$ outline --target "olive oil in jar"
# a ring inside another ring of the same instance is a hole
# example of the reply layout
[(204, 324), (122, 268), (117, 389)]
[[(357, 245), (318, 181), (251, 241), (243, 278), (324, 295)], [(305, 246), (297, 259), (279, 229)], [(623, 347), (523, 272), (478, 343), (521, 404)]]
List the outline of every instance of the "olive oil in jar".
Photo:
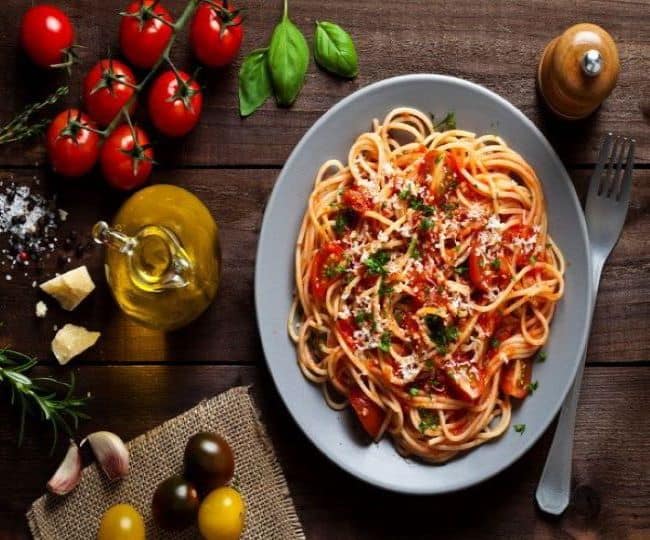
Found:
[(96, 242), (106, 245), (105, 271), (107, 280), (115, 300), (126, 314), (145, 326), (166, 331), (185, 326), (201, 314), (215, 298), (220, 278), (221, 259), (218, 227), (208, 210), (199, 199), (184, 189), (171, 185), (159, 184), (142, 189), (129, 198), (119, 210), (111, 228), (104, 222), (97, 223), (92, 231)]

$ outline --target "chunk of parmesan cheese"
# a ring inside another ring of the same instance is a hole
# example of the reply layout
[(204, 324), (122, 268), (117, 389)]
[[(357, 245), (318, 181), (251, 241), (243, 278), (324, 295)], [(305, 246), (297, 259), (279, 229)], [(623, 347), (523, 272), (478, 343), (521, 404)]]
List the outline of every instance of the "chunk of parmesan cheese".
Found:
[(36, 317), (40, 318), (44, 318), (46, 316), (48, 309), (46, 304), (42, 301), (38, 301), (35, 307), (35, 313)]
[(100, 332), (92, 332), (83, 327), (71, 324), (67, 324), (57, 332), (51, 344), (52, 351), (58, 362), (62, 365), (67, 364), (71, 359), (80, 354), (95, 344), (101, 335)]
[(56, 299), (64, 310), (72, 311), (94, 290), (95, 285), (91, 278), (85, 265), (84, 265), (55, 277), (41, 284), (40, 287), (43, 291)]

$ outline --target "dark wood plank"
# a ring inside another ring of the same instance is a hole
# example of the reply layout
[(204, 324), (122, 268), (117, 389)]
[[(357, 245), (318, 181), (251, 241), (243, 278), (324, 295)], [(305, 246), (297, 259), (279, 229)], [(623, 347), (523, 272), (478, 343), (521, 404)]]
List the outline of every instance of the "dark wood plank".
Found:
[[(568, 4), (561, 0), (535, 3), (521, 0), (505, 3), (479, 3), (469, 0), (441, 4), (427, 0), (387, 2), (333, 0), (325, 5), (319, 0), (291, 2), (292, 17), (311, 40), (314, 20), (325, 18), (344, 23), (357, 42), (361, 66), (360, 76), (354, 81), (339, 81), (320, 71), (312, 62), (303, 92), (291, 110), (278, 109), (270, 102), (253, 117), (242, 121), (237, 114), (236, 76), (238, 65), (217, 72), (204, 72), (202, 79), (206, 86), (206, 100), (202, 120), (197, 130), (185, 139), (160, 144), (159, 158), (173, 165), (282, 164), (295, 144), (314, 121), (342, 97), (372, 82), (396, 75), (411, 73), (440, 73), (458, 76), (487, 86), (519, 107), (545, 132), (566, 163), (593, 163), (602, 135), (610, 130), (637, 138), (637, 162), (650, 163), (650, 102), (646, 91), (650, 84), (650, 73), (644, 64), (650, 45), (646, 19), (647, 3), (635, 0), (614, 3), (606, 0)], [(600, 23), (612, 33), (620, 49), (622, 71), (618, 87), (597, 113), (585, 121), (570, 123), (556, 121), (541, 105), (535, 89), (536, 66), (542, 50), (551, 39), (579, 20)], [(0, 118), (7, 119), (26, 103), (43, 96), (65, 80), (65, 76), (41, 72), (30, 66), (17, 47), (17, 22), (28, 4), (21, 0), (8, 0), (3, 8), (2, 19), (11, 22), (0, 36), (0, 86), (3, 90)], [(68, 104), (78, 104), (77, 88), (84, 72), (110, 49), (117, 51), (118, 11), (126, 3), (121, 0), (103, 1), (82, 0), (65, 5), (78, 31), (78, 41), (89, 48), (83, 52), (82, 66), (75, 69)], [(281, 1), (241, 0), (248, 9), (244, 53), (264, 45), (281, 13)], [(43, 163), (43, 151), (39, 145), (25, 145), (17, 152), (15, 148), (0, 148), (0, 165)], [(173, 55), (179, 66), (190, 68), (193, 64), (188, 54), (186, 36), (181, 36)], [(165, 1), (175, 15), (180, 13), (184, 0)]]
[[(30, 267), (26, 276), (14, 271), (11, 283), (4, 280), (5, 268), (0, 265), (0, 318), (5, 324), (0, 329), (0, 341), (45, 358), (50, 357), (49, 342), (53, 335), (52, 326), (74, 321), (105, 333), (98, 344), (77, 361), (107, 362), (182, 361), (205, 362), (254, 362), (261, 356), (253, 310), (253, 286), (254, 260), (257, 237), (265, 202), (277, 175), (277, 170), (261, 169), (237, 170), (164, 170), (155, 174), (158, 181), (176, 183), (193, 191), (207, 204), (220, 224), (222, 232), (224, 270), (221, 288), (215, 302), (202, 317), (188, 328), (165, 336), (137, 326), (121, 314), (112, 300), (103, 278), (101, 249), (97, 248), (86, 253), (82, 259), (75, 258), (64, 268), (71, 268), (83, 262), (88, 265), (98, 285), (98, 290), (73, 313), (65, 312), (31, 286), (34, 279), (41, 281), (61, 270), (54, 257), (44, 262), (44, 272), (39, 275)], [(641, 361), (650, 358), (650, 335), (647, 331), (650, 320), (650, 254), (647, 249), (647, 232), (650, 225), (650, 170), (638, 170), (635, 174), (633, 200), (627, 223), (620, 241), (605, 269), (594, 322), (589, 354), (589, 361)], [(75, 230), (86, 235), (95, 220), (110, 218), (124, 197), (107, 190), (98, 179), (74, 183), (57, 182), (41, 170), (0, 172), (0, 178), (30, 185), (39, 190), (58, 193), (60, 207), (71, 211), (63, 231)], [(36, 319), (33, 307), (39, 298), (45, 299), (51, 309), (46, 320)], [(573, 173), (578, 191), (583, 195), (590, 171), (578, 170)]]
[[(89, 411), (94, 418), (82, 426), (80, 435), (98, 429), (109, 429), (129, 439), (194, 405), (197, 401), (238, 384), (254, 382), (254, 393), (273, 440), (306, 533), (309, 539), (406, 538), (430, 538), (434, 529), (436, 537), (474, 538), (574, 538), (578, 537), (641, 538), (650, 534), (650, 490), (645, 457), (650, 450), (650, 398), (646, 390), (650, 367), (588, 368), (578, 417), (574, 457), (573, 494), (571, 506), (560, 520), (550, 520), (537, 511), (532, 498), (552, 433), (548, 432), (523, 459), (495, 478), (466, 491), (439, 497), (410, 497), (381, 491), (349, 476), (327, 460), (310, 444), (289, 417), (264, 370), (227, 366), (128, 366), (122, 367), (85, 367), (79, 370), (80, 389), (94, 394)], [(47, 458), (48, 434), (30, 428), (24, 448), (15, 449), (15, 417), (4, 409), (0, 413), (0, 475), (4, 489), (12, 489), (0, 507), (0, 538), (23, 538), (26, 530), (23, 515), (31, 501), (40, 496), (63, 448), (53, 458)], [(379, 509), (390, 510), (383, 518)]]

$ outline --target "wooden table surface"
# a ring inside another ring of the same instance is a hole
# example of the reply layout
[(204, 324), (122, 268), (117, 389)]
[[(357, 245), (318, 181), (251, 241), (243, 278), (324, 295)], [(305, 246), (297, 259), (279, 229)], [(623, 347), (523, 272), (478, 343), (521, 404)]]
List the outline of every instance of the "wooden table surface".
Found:
[[(31, 267), (25, 276), (15, 271), (13, 281), (0, 280), (0, 342), (42, 358), (41, 371), (64, 376), (74, 368), (81, 391), (93, 394), (88, 408), (92, 419), (81, 426), (80, 434), (106, 428), (130, 439), (206, 398), (237, 384), (253, 382), (258, 403), (277, 450), (304, 527), (309, 539), (412, 538), (511, 538), (527, 536), (542, 538), (650, 538), (650, 393), (650, 210), (650, 4), (646, 1), (585, 1), (433, 2), (429, 0), (393, 1), (291, 0), (292, 17), (310, 38), (316, 18), (343, 22), (357, 41), (361, 70), (355, 81), (338, 81), (311, 65), (303, 92), (291, 110), (278, 109), (270, 102), (246, 121), (237, 114), (236, 79), (238, 64), (220, 72), (202, 72), (206, 103), (199, 127), (184, 140), (158, 142), (155, 182), (170, 182), (190, 189), (208, 205), (222, 228), (224, 264), (223, 281), (216, 301), (200, 319), (186, 329), (167, 335), (143, 329), (126, 319), (114, 305), (102, 277), (101, 250), (90, 250), (69, 265), (87, 264), (99, 288), (71, 315), (52, 305), (45, 320), (34, 317), (34, 304), (41, 298), (31, 283), (58, 270), (55, 257), (45, 261), (39, 277)], [(561, 519), (548, 519), (535, 508), (534, 492), (552, 435), (551, 429), (520, 461), (495, 478), (463, 492), (439, 497), (411, 497), (384, 492), (343, 473), (308, 442), (284, 408), (266, 369), (254, 320), (253, 299), (254, 255), (265, 201), (289, 152), (312, 123), (339, 99), (370, 83), (394, 75), (419, 72), (452, 74), (487, 86), (517, 106), (541, 128), (565, 162), (579, 195), (583, 196), (601, 137), (608, 131), (636, 137), (637, 149), (632, 202), (624, 232), (604, 271), (591, 338), (576, 431), (572, 502)], [(610, 30), (618, 44), (622, 67), (619, 84), (598, 112), (586, 120), (569, 124), (554, 120), (541, 105), (535, 89), (535, 69), (544, 44), (574, 22), (595, 22)], [(63, 452), (63, 446), (48, 458), (49, 433), (30, 422), (24, 446), (16, 449), (17, 420), (5, 397), (0, 414), (0, 539), (28, 536), (24, 514), (32, 500), (39, 496)], [(110, 218), (124, 197), (105, 188), (98, 172), (78, 182), (61, 181), (48, 171), (40, 143), (0, 147), (0, 180), (11, 180), (57, 196), (60, 206), (71, 213), (63, 229), (86, 235), (97, 218)], [(64, 74), (42, 73), (30, 66), (17, 47), (17, 23), (29, 0), (6, 0), (0, 15), (0, 119), (7, 120), (23, 105), (45, 95), (66, 80)], [(77, 104), (80, 77), (109, 48), (117, 52), (118, 11), (126, 3), (121, 0), (58, 0), (72, 18), (82, 45), (82, 66), (75, 69), (68, 103)], [(104, 332), (97, 346), (72, 362), (72, 368), (59, 368), (48, 350), (54, 326), (76, 322)], [(281, 11), (280, 0), (241, 0), (248, 9), (244, 53), (265, 43)], [(178, 66), (193, 67), (183, 34), (172, 54)], [(184, 0), (162, 0), (176, 16), (181, 12)]]

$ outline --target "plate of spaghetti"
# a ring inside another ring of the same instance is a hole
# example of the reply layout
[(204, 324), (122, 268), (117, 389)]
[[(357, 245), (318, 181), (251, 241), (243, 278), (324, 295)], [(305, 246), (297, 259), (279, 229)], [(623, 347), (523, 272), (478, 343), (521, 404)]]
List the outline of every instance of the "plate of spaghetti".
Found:
[(331, 109), (307, 133), (285, 165), (266, 209), (258, 251), (255, 288), (258, 323), (269, 368), (287, 408), (309, 438), (331, 459), (360, 478), (388, 489), (412, 493), (440, 493), (463, 488), (492, 476), (516, 460), (537, 439), (555, 416), (574, 378), (587, 335), (591, 274), (585, 225), (572, 184), (550, 145), (524, 115), (503, 99), (472, 83), (445, 76), (417, 75), (390, 79), (360, 90)]

